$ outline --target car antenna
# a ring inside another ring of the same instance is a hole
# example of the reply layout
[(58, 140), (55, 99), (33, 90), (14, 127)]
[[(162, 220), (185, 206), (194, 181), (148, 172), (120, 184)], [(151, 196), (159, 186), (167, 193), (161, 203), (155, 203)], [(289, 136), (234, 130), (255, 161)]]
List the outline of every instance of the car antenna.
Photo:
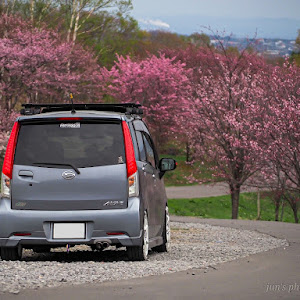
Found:
[(71, 92), (69, 95), (71, 102), (72, 110), (71, 108), (71, 113), (74, 114), (76, 113), (74, 106), (73, 99), (73, 95)]

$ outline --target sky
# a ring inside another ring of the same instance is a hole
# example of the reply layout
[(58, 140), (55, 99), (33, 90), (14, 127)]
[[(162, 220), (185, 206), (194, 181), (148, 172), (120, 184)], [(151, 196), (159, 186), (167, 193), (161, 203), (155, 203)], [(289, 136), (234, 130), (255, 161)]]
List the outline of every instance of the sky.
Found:
[(194, 32), (206, 31), (203, 27), (210, 27), (214, 30), (225, 31), (241, 37), (252, 36), (257, 32), (258, 37), (282, 38), (295, 39), (297, 35), (297, 30), (300, 29), (300, 0), (197, 0), (132, 0), (134, 8), (132, 14), (139, 22), (140, 26), (145, 29), (161, 29), (184, 34), (190, 34)]

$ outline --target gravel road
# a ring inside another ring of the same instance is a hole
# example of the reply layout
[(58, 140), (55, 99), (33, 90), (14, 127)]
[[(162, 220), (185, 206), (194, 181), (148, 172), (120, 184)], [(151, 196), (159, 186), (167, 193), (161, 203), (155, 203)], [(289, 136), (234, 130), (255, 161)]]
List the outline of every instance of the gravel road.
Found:
[(95, 283), (169, 273), (196, 268), (202, 268), (206, 270), (222, 263), (279, 247), (285, 247), (289, 245), (285, 239), (278, 239), (265, 234), (246, 230), (241, 230), (201, 224), (172, 222), (172, 245), (171, 252), (163, 254), (151, 253), (148, 262), (129, 262), (126, 257), (125, 249), (108, 249), (100, 253), (91, 251), (87, 246), (79, 246), (72, 248), (68, 254), (65, 249), (57, 249), (48, 254), (37, 254), (29, 250), (24, 250), (24, 259), (19, 262), (8, 262), (0, 260), (0, 299), (2, 293), (12, 293), (17, 294), (23, 289), (38, 289), (44, 287), (52, 287), (90, 283)]

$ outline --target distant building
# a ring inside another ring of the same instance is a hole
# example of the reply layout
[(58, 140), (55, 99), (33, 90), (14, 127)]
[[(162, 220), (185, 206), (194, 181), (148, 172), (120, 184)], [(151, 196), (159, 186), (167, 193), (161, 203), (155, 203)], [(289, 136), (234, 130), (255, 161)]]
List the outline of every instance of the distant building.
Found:
[(267, 50), (263, 53), (266, 55), (273, 56), (279, 56), (280, 55), (280, 51), (276, 50)]
[(286, 47), (283, 41), (279, 40), (280, 41), (275, 42), (276, 48), (281, 49), (285, 49)]
[[(250, 41), (254, 43), (250, 45), (257, 50), (258, 53), (262, 53), (262, 55), (269, 56), (278, 56), (285, 57), (291, 55), (292, 52), (300, 52), (300, 46), (297, 45), (294, 40), (278, 39), (262, 38), (258, 38), (260, 39)], [(220, 42), (228, 46), (236, 47), (240, 49), (249, 46), (249, 39), (243, 38), (238, 38), (233, 36), (229, 38), (224, 37), (220, 37), (220, 41), (214, 36), (210, 36), (211, 40), (211, 45), (218, 46)]]

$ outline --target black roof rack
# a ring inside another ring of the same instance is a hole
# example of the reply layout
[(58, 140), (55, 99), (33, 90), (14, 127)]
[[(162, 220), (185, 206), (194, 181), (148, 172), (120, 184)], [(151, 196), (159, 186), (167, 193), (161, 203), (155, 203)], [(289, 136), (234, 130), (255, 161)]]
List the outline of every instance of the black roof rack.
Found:
[(20, 112), (23, 115), (32, 115), (44, 113), (48, 112), (63, 111), (72, 111), (72, 109), (79, 110), (87, 110), (106, 111), (119, 112), (129, 114), (142, 115), (144, 110), (140, 108), (141, 106), (140, 104), (130, 103), (103, 104), (94, 104), (96, 103), (88, 104), (82, 103), (78, 104), (74, 103), (75, 104), (37, 104), (29, 103), (27, 104), (22, 104), (22, 108)]

